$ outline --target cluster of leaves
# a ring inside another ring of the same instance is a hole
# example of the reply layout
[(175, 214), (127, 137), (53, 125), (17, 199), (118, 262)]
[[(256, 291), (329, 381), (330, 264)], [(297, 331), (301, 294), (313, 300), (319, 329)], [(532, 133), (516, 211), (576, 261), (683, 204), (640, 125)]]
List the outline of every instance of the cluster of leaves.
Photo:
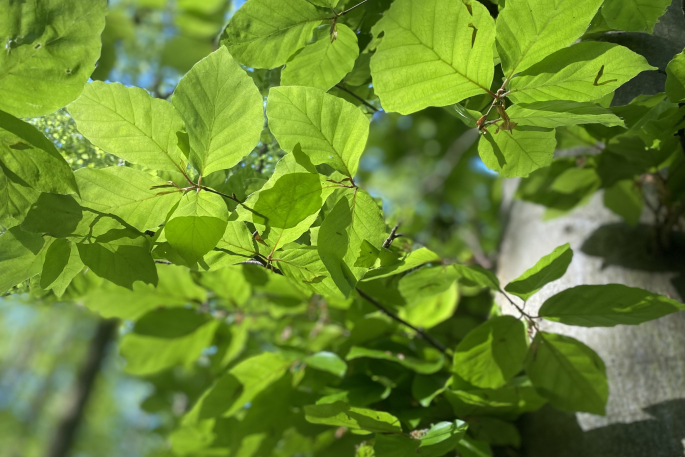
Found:
[[(193, 367), (200, 359), (209, 375), (188, 389), (192, 408), (180, 407), (170, 435), (172, 455), (315, 455), (442, 456), (457, 450), (463, 456), (491, 455), (490, 446), (519, 446), (520, 438), (511, 420), (548, 402), (561, 409), (603, 414), (609, 393), (604, 364), (594, 351), (575, 339), (539, 330), (538, 319), (585, 327), (634, 325), (685, 309), (672, 299), (622, 285), (580, 286), (549, 297), (536, 317), (525, 312), (525, 302), (545, 285), (563, 276), (574, 255), (568, 245), (559, 247), (503, 289), (494, 275), (481, 267), (458, 264), (409, 242), (398, 248), (379, 202), (358, 185), (357, 170), (369, 136), (369, 113), (378, 109), (408, 114), (433, 106), (448, 107), (481, 134), (478, 149), (484, 164), (506, 177), (529, 177), (521, 191), (543, 192), (561, 177), (572, 186), (608, 187), (629, 178), (620, 168), (633, 160), (650, 163), (630, 176), (675, 162), (682, 114), (677, 105), (685, 92), (681, 56), (670, 66), (668, 96), (644, 97), (625, 107), (607, 108), (612, 92), (639, 73), (652, 69), (643, 57), (615, 44), (577, 41), (599, 16), (613, 26), (638, 27), (608, 0), (598, 15), (602, 0), (508, 1), (496, 20), (484, 5), (473, 0), (398, 0), (339, 5), (337, 0), (248, 0), (224, 30), (219, 48), (193, 66), (181, 79), (168, 102), (140, 88), (89, 80), (99, 53), (107, 6), (105, 0), (75, 0), (38, 6), (38, 0), (1, 4), (0, 34), (8, 37), (7, 52), (0, 57), (0, 164), (2, 168), (0, 222), (7, 230), (0, 238), (0, 293), (28, 280), (34, 296), (80, 302), (101, 315), (133, 322), (120, 347), (131, 374), (149, 377), (157, 391), (144, 403), (148, 409), (173, 409), (174, 366)], [(49, 139), (24, 119), (48, 114), (66, 106), (80, 133), (96, 147), (121, 159), (122, 166), (72, 169)], [(570, 131), (579, 124), (596, 124), (608, 146), (599, 158), (553, 161), (558, 128)], [(269, 177), (246, 165), (245, 158), (270, 135), (285, 153)], [(263, 93), (245, 69), (271, 71), (282, 67), (280, 84)], [(585, 177), (586, 170), (599, 171), (613, 144), (621, 145), (600, 186)], [(503, 316), (492, 302), (492, 293), (504, 293), (521, 317)], [(651, 9), (643, 27), (654, 26)]]

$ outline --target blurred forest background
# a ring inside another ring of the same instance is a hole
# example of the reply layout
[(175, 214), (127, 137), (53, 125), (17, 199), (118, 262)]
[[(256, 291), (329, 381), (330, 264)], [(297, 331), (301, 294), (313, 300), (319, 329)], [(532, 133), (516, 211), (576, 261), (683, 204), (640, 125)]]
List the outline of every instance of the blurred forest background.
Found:
[[(483, 165), (477, 153), (477, 135), (462, 123), (453, 109), (431, 108), (410, 116), (387, 114), (372, 106), (362, 107), (373, 116), (370, 139), (360, 166), (361, 185), (383, 201), (385, 213), (401, 224), (401, 231), (444, 257), (465, 261), (475, 260), (483, 266), (492, 267), (500, 236), (499, 205), (502, 179)], [(99, 324), (97, 316), (85, 308), (65, 303), (36, 303), (26, 293), (0, 299), (0, 439), (0, 457), (30, 457), (44, 455), (66, 404)], [(167, 98), (185, 72), (215, 49), (216, 38), (243, 0), (110, 0), (101, 58), (92, 78), (142, 87), (159, 97)], [(125, 374), (115, 341), (106, 345), (103, 366), (88, 403), (73, 451), (73, 457), (166, 457), (165, 437), (175, 420), (160, 401), (160, 391), (173, 392), (175, 409), (181, 416), (195, 388), (204, 386), (203, 376), (209, 376), (211, 347), (192, 373), (179, 369), (149, 382)], [(118, 159), (95, 148), (76, 131), (74, 121), (63, 111), (31, 121), (59, 146), (72, 168), (115, 165)], [(244, 163), (243, 182), (265, 180), (282, 154), (275, 140), (267, 135)], [(279, 83), (279, 69), (249, 71), (266, 96), (269, 86)], [(480, 322), (469, 316), (463, 316), (464, 334)], [(334, 88), (333, 93), (359, 104), (350, 94)], [(373, 90), (362, 83), (355, 86), (358, 93)], [(389, 0), (378, 0), (387, 7)]]

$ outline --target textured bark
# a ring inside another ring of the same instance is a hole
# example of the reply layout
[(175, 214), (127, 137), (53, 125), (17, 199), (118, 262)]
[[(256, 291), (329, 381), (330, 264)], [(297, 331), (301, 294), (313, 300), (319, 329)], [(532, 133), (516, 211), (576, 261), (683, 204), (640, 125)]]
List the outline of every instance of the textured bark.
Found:
[[(637, 326), (588, 329), (544, 322), (543, 329), (571, 336), (582, 341), (595, 350), (605, 362), (611, 391), (606, 416), (564, 413), (548, 406), (539, 412), (525, 416), (520, 421), (524, 442), (522, 454), (528, 457), (683, 457), (685, 453), (685, 312)], [(618, 283), (642, 288), (681, 300), (685, 299), (685, 241), (680, 233), (668, 255), (656, 255), (653, 249), (653, 236), (648, 215), (644, 216), (644, 224), (632, 230), (604, 207), (599, 193), (589, 204), (567, 216), (546, 222), (542, 220), (544, 208), (519, 201), (510, 201), (516, 184), (510, 181), (506, 185), (508, 221), (499, 259), (499, 276), (505, 285), (556, 247), (569, 242), (576, 253), (566, 276), (543, 289), (527, 303), (527, 311), (534, 315), (547, 297), (575, 285)], [(676, 0), (657, 26), (654, 38), (645, 34), (617, 33), (609, 34), (603, 39), (625, 45), (648, 57), (650, 63), (664, 70), (668, 61), (685, 47), (685, 25), (680, 0)], [(623, 105), (641, 93), (651, 94), (663, 91), (665, 74), (651, 72), (642, 75), (617, 94), (616, 101)], [(501, 301), (505, 312), (517, 315), (510, 305)]]
[(84, 410), (91, 393), (109, 342), (112, 340), (118, 325), (118, 321), (114, 320), (103, 321), (99, 322), (94, 335), (90, 342), (88, 350), (79, 374), (71, 392), (68, 404), (59, 420), (53, 438), (49, 443), (46, 453), (46, 457), (68, 457), (71, 453), (72, 445), (82, 419)]

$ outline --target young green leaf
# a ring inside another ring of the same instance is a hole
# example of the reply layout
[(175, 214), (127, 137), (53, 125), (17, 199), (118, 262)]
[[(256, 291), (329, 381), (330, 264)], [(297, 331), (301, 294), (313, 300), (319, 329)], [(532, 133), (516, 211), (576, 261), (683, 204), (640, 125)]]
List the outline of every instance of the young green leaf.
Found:
[(267, 108), (270, 129), (284, 150), (292, 151), (298, 143), (314, 165), (326, 163), (350, 179), (354, 178), (357, 171), (360, 157), (364, 150), (369, 132), (369, 122), (365, 115), (353, 104), (314, 88), (300, 87), (275, 87), (270, 90)]
[(259, 355), (245, 359), (236, 365), (216, 381), (214, 385), (207, 390), (203, 394), (183, 420), (184, 424), (191, 424), (204, 419), (222, 416), (229, 417), (241, 410), (245, 404), (251, 401), (258, 395), (281, 378), (294, 360), (279, 353), (265, 352)]
[(655, 25), (660, 17), (665, 13), (668, 6), (672, 4), (671, 0), (605, 0), (602, 10), (602, 15), (611, 29), (632, 32), (642, 32), (653, 33)]
[(310, 86), (327, 91), (341, 81), (354, 67), (355, 62), (359, 54), (359, 50), (356, 34), (347, 26), (343, 24), (336, 24), (337, 37), (334, 41), (330, 36), (330, 27), (325, 27), (318, 34), (317, 41), (308, 45), (299, 53), (289, 61), (281, 74), (281, 85), (286, 86)]
[(328, 372), (338, 377), (343, 378), (347, 369), (347, 364), (335, 353), (325, 351), (321, 351), (307, 357), (302, 361), (308, 365), (308, 366), (319, 370)]
[(515, 295), (526, 301), (548, 283), (555, 281), (564, 275), (573, 258), (573, 252), (568, 243), (553, 250), (553, 252), (542, 258), (531, 268), (518, 277), (510, 282), (505, 288), (506, 291)]
[(175, 307), (184, 307), (190, 302), (202, 302), (206, 300), (207, 293), (206, 289), (195, 284), (188, 272), (187, 268), (170, 265), (156, 265), (158, 280), (157, 287), (139, 282), (134, 283), (132, 290), (107, 282), (89, 292), (84, 299), (85, 306), (105, 318), (116, 318), (128, 320), (136, 320), (147, 313), (160, 307), (170, 308)]
[(142, 232), (148, 229), (156, 230), (165, 220), (170, 210), (181, 198), (181, 192), (168, 193), (176, 189), (170, 188), (153, 189), (167, 183), (163, 180), (144, 172), (128, 167), (116, 166), (102, 169), (85, 168), (78, 170), (75, 174), (80, 191), (80, 202), (81, 206), (120, 217), (128, 224)]
[(525, 324), (512, 316), (498, 316), (487, 321), (468, 333), (455, 349), (454, 362), (454, 372), (469, 383), (477, 387), (493, 389), (502, 387), (517, 374), (522, 370), (528, 347)]
[(433, 357), (429, 360), (420, 359), (415, 357), (407, 356), (403, 354), (393, 354), (388, 351), (385, 351), (353, 346), (346, 356), (346, 360), (352, 360), (360, 358), (368, 358), (381, 360), (385, 360), (397, 363), (408, 369), (420, 374), (431, 374), (435, 373), (441, 369), (444, 363), (444, 357), (436, 351), (430, 353)]
[(138, 281), (148, 284), (157, 285), (158, 278), (154, 262), (150, 254), (150, 247), (147, 239), (133, 230), (127, 229), (114, 229), (94, 238), (81, 241), (77, 245), (82, 262), (99, 277), (106, 279), (118, 285), (132, 290), (134, 282)]
[(401, 260), (395, 263), (374, 269), (368, 271), (364, 277), (365, 280), (379, 279), (403, 273), (425, 264), (430, 263), (442, 263), (442, 258), (428, 249), (426, 248), (420, 248), (409, 254)]
[(448, 106), (475, 95), (488, 93), (494, 76), (493, 56), (495, 33), (495, 23), (487, 9), (480, 2), (471, 2), (468, 7), (464, 2), (449, 0), (396, 0), (379, 23), (384, 36), (371, 60), (371, 72), (375, 89), (386, 111), (409, 114), (431, 106)]
[(511, 131), (502, 129), (495, 130), (492, 126), (489, 131), (483, 135), (479, 142), (478, 148), (480, 156), (484, 164), (490, 169), (499, 172), (502, 177), (527, 177), (531, 172), (550, 165), (552, 161), (556, 144), (555, 131), (551, 129), (547, 129), (536, 127), (522, 126), (515, 128)]
[(618, 284), (606, 285), (583, 285), (565, 290), (549, 298), (540, 309), (538, 315), (548, 320), (567, 324), (588, 327), (612, 327), (619, 324), (628, 325), (635, 325), (665, 316), (672, 313), (685, 310), (685, 305), (675, 300), (637, 288), (633, 288)]
[(505, 75), (509, 80), (514, 74), (524, 71), (554, 52), (571, 45), (587, 30), (588, 26), (604, 0), (559, 0), (551, 2), (544, 0), (515, 0), (507, 2), (506, 6), (497, 19), (497, 48)]
[(21, 226), (24, 231), (35, 233), (46, 234), (55, 237), (62, 238), (70, 236), (77, 232), (80, 224), (83, 218), (83, 210), (75, 199), (71, 196), (64, 196), (60, 195), (43, 193), (32, 206)]
[(375, 457), (412, 457), (416, 456), (431, 457), (440, 457), (453, 450), (459, 441), (463, 438), (468, 427), (464, 422), (458, 420), (454, 422), (440, 422), (434, 425), (423, 435), (416, 439), (401, 435), (385, 435), (377, 434), (374, 446)]
[(3, 2), (0, 20), (0, 34), (7, 43), (0, 55), (0, 94), (0, 109), (22, 118), (36, 117), (51, 113), (64, 106), (78, 97), (93, 71), (101, 49), (101, 34), (105, 26), (105, 18), (108, 3), (104, 0), (60, 0), (47, 3), (40, 0), (29, 0), (20, 2)]
[(305, 418), (310, 423), (343, 427), (353, 430), (370, 433), (376, 432), (381, 433), (401, 433), (402, 430), (398, 419), (390, 414), (380, 411), (376, 411), (362, 408), (352, 407), (345, 403), (340, 401), (335, 403), (305, 406)]
[(213, 172), (233, 167), (257, 145), (264, 125), (262, 96), (252, 80), (233, 58), (224, 46), (196, 64), (180, 81), (172, 98), (172, 102), (185, 122), (190, 142), (190, 160), (203, 177)]
[(226, 46), (237, 61), (249, 67), (258, 68), (274, 68), (285, 64), (292, 55), (300, 49), (304, 47), (311, 37), (315, 28), (321, 24), (323, 18), (327, 16), (306, 0), (251, 0), (243, 5), (235, 14), (221, 36), (221, 44)]
[[(590, 102), (599, 99), (615, 90), (642, 72), (657, 69), (648, 64), (645, 58), (624, 47), (615, 44), (600, 42), (582, 42), (567, 48), (563, 48), (514, 77), (509, 84), (509, 98), (516, 103), (530, 103), (539, 101), (562, 100), (581, 102)], [(565, 2), (571, 4), (571, 0)]]
[(400, 309), (399, 315), (406, 321), (417, 327), (425, 329), (429, 329), (447, 320), (452, 317), (458, 305), (458, 288), (456, 283), (452, 283), (446, 290), (436, 295), (428, 295), (424, 297), (419, 297)]
[(33, 126), (7, 113), (0, 111), (0, 161), (5, 169), (9, 171), (23, 183), (38, 191), (62, 194), (69, 194), (78, 192), (74, 175), (66, 161), (60, 154), (50, 140), (49, 140)]
[(177, 135), (184, 127), (183, 121), (174, 107), (166, 101), (154, 98), (143, 89), (135, 87), (129, 87), (116, 83), (105, 83), (97, 81), (88, 84), (79, 98), (68, 106), (69, 113), (76, 121), (79, 131), (94, 144), (102, 149), (131, 163), (157, 170), (174, 171), (185, 170), (187, 159), (178, 145), (179, 139)]
[(666, 82), (666, 93), (669, 99), (673, 103), (679, 103), (685, 101), (685, 50), (683, 52), (675, 56), (666, 68), (667, 79)]
[(167, 223), (164, 232), (169, 244), (189, 263), (195, 263), (215, 247), (221, 239), (227, 227), (228, 215), (228, 210), (224, 201), (219, 195), (204, 191), (200, 192), (190, 191), (183, 196), (177, 209)]
[(356, 266), (358, 258), (363, 255), (364, 241), (368, 241), (372, 246), (381, 246), (384, 240), (385, 226), (381, 210), (376, 203), (366, 191), (359, 189), (354, 189), (340, 198), (323, 222), (319, 231), (317, 245), (319, 254), (335, 283), (342, 293), (347, 297), (369, 268)]
[(469, 285), (475, 285), (488, 288), (497, 291), (500, 289), (500, 283), (496, 276), (490, 271), (476, 265), (469, 267), (462, 265), (456, 264), (452, 267), (458, 272), (461, 281), (465, 282)]
[(80, 258), (76, 243), (63, 239), (55, 239), (47, 250), (40, 279), (40, 286), (46, 290), (52, 290), (58, 298), (62, 296), (74, 277), (83, 270), (84, 265)]
[(0, 226), (8, 227), (12, 227), (21, 223), (32, 205), (39, 197), (42, 194), (29, 186), (13, 173), (4, 167), (0, 161)]
[(629, 225), (636, 226), (639, 222), (645, 203), (641, 187), (631, 180), (622, 180), (605, 190), (603, 199), (605, 207), (623, 218)]
[(443, 292), (449, 289), (452, 284), (461, 276), (454, 268), (447, 266), (438, 266), (418, 269), (402, 277), (399, 282), (399, 290), (402, 296), (410, 303), (416, 300), (429, 297)]
[(50, 239), (46, 239), (40, 234), (33, 234), (22, 231), (20, 227), (13, 227), (0, 236), (0, 295), (4, 295), (10, 288), (40, 273), (43, 263), (45, 254), (51, 243)]
[(549, 400), (552, 405), (564, 410), (574, 412), (587, 412), (600, 415), (604, 414), (609, 391), (604, 362), (594, 351), (584, 344), (577, 340), (567, 336), (542, 332), (538, 332), (531, 346), (526, 364), (526, 371), (536, 389), (541, 395)]
[(295, 227), (306, 218), (318, 212), (322, 205), (321, 194), (322, 190), (319, 175), (311, 173), (293, 173), (281, 176), (271, 188), (261, 191), (254, 207), (253, 221), (266, 226), (287, 229)]
[[(142, 319), (151, 319), (157, 317), (157, 327), (168, 329), (169, 319), (164, 319), (165, 315), (170, 313), (177, 318), (186, 319), (190, 318), (194, 328), (189, 333), (168, 337), (156, 335), (139, 334), (136, 328), (122, 339), (120, 347), (121, 354), (126, 360), (125, 372), (139, 376), (146, 376), (179, 365), (191, 366), (198, 358), (204, 349), (210, 346), (215, 333), (221, 322), (206, 320), (196, 321), (192, 318), (195, 312), (191, 310), (180, 309), (153, 311)], [(179, 312), (184, 314), (179, 316)]]
[(288, 249), (278, 252), (276, 260), (279, 268), (287, 278), (291, 278), (301, 285), (309, 290), (327, 297), (344, 299), (344, 295), (340, 291), (332, 279), (320, 257), (316, 246), (306, 246), (296, 249)]
[(609, 110), (593, 103), (586, 103), (558, 100), (547, 101), (513, 105), (506, 111), (511, 121), (516, 124), (523, 126), (535, 126), (545, 128), (553, 128), (570, 125), (598, 123), (609, 127), (625, 125), (622, 120)]
[(539, 395), (528, 380), (517, 382), (522, 378), (517, 378), (506, 386), (498, 389), (447, 390), (445, 394), (446, 398), (451, 405), (456, 415), (460, 417), (479, 417), (486, 416), (499, 417), (512, 420), (524, 413), (539, 410), (547, 401)]

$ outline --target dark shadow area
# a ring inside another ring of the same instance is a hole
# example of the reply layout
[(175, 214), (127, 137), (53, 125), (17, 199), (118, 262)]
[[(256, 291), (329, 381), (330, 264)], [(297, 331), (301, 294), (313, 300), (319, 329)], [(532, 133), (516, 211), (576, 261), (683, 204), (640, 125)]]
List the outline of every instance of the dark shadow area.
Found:
[(671, 238), (671, 246), (666, 252), (658, 252), (654, 247), (654, 232), (651, 226), (644, 224), (633, 227), (623, 223), (616, 223), (601, 226), (585, 241), (581, 249), (586, 255), (603, 258), (603, 267), (614, 265), (629, 269), (660, 273), (672, 272), (677, 274), (671, 281), (681, 297), (685, 297), (685, 234), (678, 232), (673, 232)]
[(644, 410), (653, 419), (624, 424), (615, 424), (583, 432), (578, 423), (574, 414), (560, 411), (548, 406), (538, 412), (522, 417), (519, 422), (522, 432), (524, 446), (520, 455), (528, 457), (683, 457), (685, 450), (685, 400), (680, 399), (656, 404)]

